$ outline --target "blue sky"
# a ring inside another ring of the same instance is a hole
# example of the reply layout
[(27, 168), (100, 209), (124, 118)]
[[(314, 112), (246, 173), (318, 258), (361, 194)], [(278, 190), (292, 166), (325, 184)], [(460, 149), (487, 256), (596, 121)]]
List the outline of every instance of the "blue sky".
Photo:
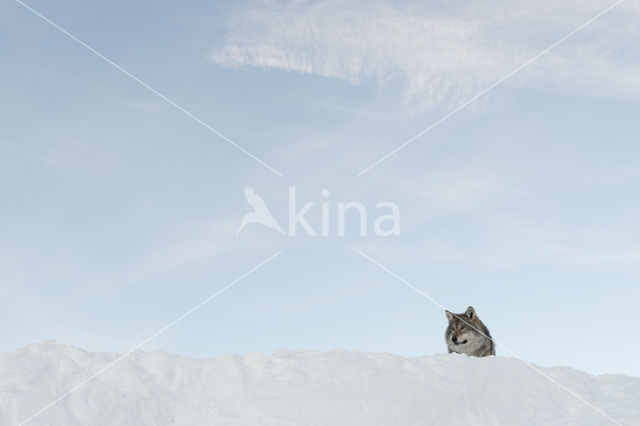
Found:
[[(461, 2), (278, 2), (46, 2), (38, 0), (29, 5), (282, 173), (278, 176), (13, 1), (0, 5), (2, 59), (0, 149), (0, 310), (4, 351), (49, 338), (94, 350), (123, 352), (279, 250), (282, 254), (144, 347), (200, 357), (277, 349), (352, 349), (414, 355), (443, 352), (446, 320), (442, 310), (357, 253), (360, 249), (454, 312), (473, 305), (498, 341), (529, 361), (543, 365), (566, 365), (596, 373), (615, 372), (640, 375), (634, 331), (640, 272), (638, 103), (640, 96), (638, 5), (620, 5), (362, 176), (356, 174), (612, 4), (604, 1), (569, 1), (562, 4)], [(391, 200), (401, 209), (401, 233), (396, 237), (358, 236), (356, 225), (343, 237), (284, 236), (253, 224), (236, 237), (235, 231), (247, 209), (243, 187), (251, 186), (263, 197), (280, 223), (286, 223), (288, 187), (296, 186), (299, 202), (317, 202), (308, 219), (318, 227), (322, 189), (328, 189), (333, 225), (337, 202), (360, 201), (373, 217), (376, 203)]]

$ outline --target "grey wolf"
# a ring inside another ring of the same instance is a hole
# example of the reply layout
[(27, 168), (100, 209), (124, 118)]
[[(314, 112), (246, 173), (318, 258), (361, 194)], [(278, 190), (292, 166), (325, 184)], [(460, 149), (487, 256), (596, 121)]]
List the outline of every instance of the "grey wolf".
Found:
[(482, 357), (491, 355), (495, 355), (495, 350), (494, 343), (487, 328), (478, 317), (473, 307), (469, 306), (465, 313), (457, 314), (452, 313), (447, 310), (445, 311), (448, 321), (448, 326), (445, 333), (445, 337), (449, 353), (455, 352), (465, 354), (468, 356)]

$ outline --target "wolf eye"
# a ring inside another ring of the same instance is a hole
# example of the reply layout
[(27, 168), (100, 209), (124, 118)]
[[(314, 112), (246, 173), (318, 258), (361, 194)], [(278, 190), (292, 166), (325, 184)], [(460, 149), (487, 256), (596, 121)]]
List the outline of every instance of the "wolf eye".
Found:
[(460, 326), (461, 331), (462, 330), (465, 329), (465, 326)]

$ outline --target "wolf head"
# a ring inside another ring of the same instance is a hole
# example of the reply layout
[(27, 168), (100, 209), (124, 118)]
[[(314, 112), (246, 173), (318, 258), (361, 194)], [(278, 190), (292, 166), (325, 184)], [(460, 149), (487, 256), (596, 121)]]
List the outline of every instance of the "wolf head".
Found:
[(479, 319), (473, 307), (469, 306), (465, 312), (461, 314), (454, 314), (449, 311), (445, 311), (448, 321), (448, 326), (445, 335), (448, 348), (450, 352), (464, 353), (468, 355), (477, 355), (479, 349), (487, 344), (487, 342), (491, 343), (491, 338), (488, 331), (484, 325)]

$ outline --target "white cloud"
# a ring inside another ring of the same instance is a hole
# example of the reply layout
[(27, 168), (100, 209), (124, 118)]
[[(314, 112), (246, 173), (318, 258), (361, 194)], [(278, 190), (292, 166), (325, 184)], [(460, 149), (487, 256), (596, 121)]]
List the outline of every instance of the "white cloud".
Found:
[[(345, 2), (331, 0), (322, 2), (300, 1), (264, 1), (240, 10), (234, 17), (224, 44), (209, 55), (212, 62), (231, 67), (246, 65), (307, 73), (347, 80), (355, 84), (368, 79), (375, 80), (381, 85), (398, 76), (404, 79), (407, 111), (424, 111), (441, 104), (456, 105), (470, 98), (612, 3), (608, 1), (570, 1), (545, 5), (531, 0), (502, 3), (472, 1), (437, 3), (413, 2), (402, 4), (383, 0)], [(537, 61), (508, 83), (513, 86), (541, 88), (549, 90), (628, 98), (640, 98), (640, 78), (637, 72), (638, 58), (628, 53), (640, 35), (640, 28), (635, 24), (640, 14), (640, 7), (624, 3)]]

